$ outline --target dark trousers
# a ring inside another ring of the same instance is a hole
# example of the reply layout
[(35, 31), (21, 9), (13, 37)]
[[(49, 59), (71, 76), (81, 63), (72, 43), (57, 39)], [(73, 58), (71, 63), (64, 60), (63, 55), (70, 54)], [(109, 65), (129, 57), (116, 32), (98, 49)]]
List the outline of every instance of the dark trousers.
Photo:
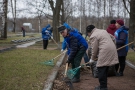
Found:
[[(123, 74), (125, 68), (125, 64), (126, 56), (119, 56), (118, 59), (119, 59), (119, 63), (115, 65), (116, 72), (118, 72), (122, 74)], [(120, 66), (120, 70), (119, 67), (119, 65)], [(118, 70), (119, 69), (119, 72)]]
[(100, 85), (101, 90), (103, 88), (107, 88), (107, 78), (108, 68), (110, 67), (106, 66), (102, 66), (104, 67), (97, 67), (98, 71), (98, 77)]
[(25, 31), (23, 31), (23, 37), (25, 37)]
[[(87, 50), (79, 50), (76, 55), (74, 59), (74, 60), (71, 61), (72, 67), (72, 69), (79, 67), (83, 56), (86, 51)], [(79, 69), (74, 77), (78, 79), (80, 79), (80, 69)]]
[(48, 40), (43, 40), (43, 49), (47, 49), (48, 44)]
[(87, 53), (85, 51), (83, 58), (84, 56), (84, 61), (85, 63), (89, 62), (89, 59)]

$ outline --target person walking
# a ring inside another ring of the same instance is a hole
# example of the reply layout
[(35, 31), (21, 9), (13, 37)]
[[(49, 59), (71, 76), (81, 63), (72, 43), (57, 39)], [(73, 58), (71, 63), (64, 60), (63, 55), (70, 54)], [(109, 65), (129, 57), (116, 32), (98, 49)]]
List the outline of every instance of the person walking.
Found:
[[(83, 56), (86, 51), (88, 47), (88, 45), (86, 41), (78, 32), (73, 29), (72, 28), (68, 29), (63, 25), (58, 28), (59, 33), (63, 36), (68, 45), (70, 49), (70, 52), (66, 63), (70, 64), (71, 62), (72, 69), (79, 67)], [(77, 73), (72, 80), (73, 84), (74, 83), (80, 82), (80, 68)]]
[(25, 31), (24, 27), (21, 27), (21, 30), (23, 34), (23, 37), (25, 37)]
[(116, 22), (116, 20), (112, 20), (111, 19), (110, 24), (107, 29), (107, 32), (112, 35), (114, 36), (114, 34), (117, 29), (115, 24)]
[[(89, 62), (92, 63), (94, 63), (96, 60), (97, 62), (96, 66), (98, 70), (98, 77), (100, 85), (100, 86), (95, 87), (95, 90), (108, 90), (107, 85), (107, 74), (109, 66), (110, 66), (114, 65), (118, 63), (118, 57), (116, 47), (113, 41), (111, 36), (110, 35), (106, 30), (101, 30), (94, 27), (96, 26), (92, 25), (89, 25), (86, 27), (86, 31), (89, 37), (91, 49), (92, 53), (91, 58)], [(98, 60), (97, 58), (98, 56)]]
[[(122, 19), (118, 19), (117, 21), (116, 19), (116, 24), (115, 24), (117, 28), (117, 29), (115, 33), (116, 45), (117, 48), (119, 48), (127, 44), (128, 44), (128, 28), (124, 26), (124, 21)], [(125, 67), (125, 62), (128, 51), (128, 46), (125, 47), (117, 51), (118, 53), (119, 64), (116, 64), (115, 67), (117, 74), (116, 72), (116, 76), (123, 76), (123, 74)]]
[(47, 26), (42, 29), (42, 33), (43, 45), (43, 49), (47, 49), (48, 43), (48, 41), (51, 37), (52, 31), (52, 29), (49, 23)]

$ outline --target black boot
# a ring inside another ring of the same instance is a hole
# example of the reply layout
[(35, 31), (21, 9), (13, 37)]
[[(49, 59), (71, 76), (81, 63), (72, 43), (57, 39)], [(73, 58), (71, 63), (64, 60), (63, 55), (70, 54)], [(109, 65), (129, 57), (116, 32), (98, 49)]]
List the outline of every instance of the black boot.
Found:
[(95, 87), (95, 90), (109, 90), (106, 88), (100, 88), (100, 86), (96, 86), (98, 87)]
[(100, 86), (96, 86), (98, 87), (95, 87), (95, 90), (100, 90)]
[(123, 76), (123, 72), (119, 72), (119, 76)]
[(116, 71), (115, 76), (119, 77), (120, 76), (119, 73), (118, 74)]
[(117, 78), (118, 77), (123, 76), (123, 73), (119, 72), (121, 73), (116, 73)]

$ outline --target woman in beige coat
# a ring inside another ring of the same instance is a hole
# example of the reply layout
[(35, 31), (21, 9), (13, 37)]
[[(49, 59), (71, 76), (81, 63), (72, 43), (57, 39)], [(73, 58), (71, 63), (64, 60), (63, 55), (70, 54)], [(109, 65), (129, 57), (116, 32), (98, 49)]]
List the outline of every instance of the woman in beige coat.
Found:
[[(96, 60), (97, 60), (97, 66), (96, 64), (98, 71), (98, 77), (100, 85), (101, 86), (96, 87), (95, 90), (108, 90), (107, 87), (107, 77), (108, 67), (114, 65), (118, 63), (118, 57), (116, 47), (113, 41), (114, 37), (112, 35), (108, 34), (106, 30), (104, 30), (96, 29), (94, 25), (89, 25), (88, 27), (87, 25), (86, 31), (88, 35), (90, 38), (90, 43), (92, 50), (92, 54), (91, 58), (89, 62), (92, 63)], [(97, 58), (98, 56), (98, 60)]]

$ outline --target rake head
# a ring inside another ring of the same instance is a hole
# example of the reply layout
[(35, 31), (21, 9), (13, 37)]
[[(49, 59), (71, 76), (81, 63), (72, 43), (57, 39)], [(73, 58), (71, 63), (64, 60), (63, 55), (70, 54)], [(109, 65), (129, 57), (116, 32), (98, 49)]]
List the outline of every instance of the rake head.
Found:
[(73, 79), (76, 74), (81, 67), (81, 66), (78, 67), (73, 69), (69, 69), (67, 72), (67, 76), (69, 79)]
[(51, 59), (53, 60), (49, 60), (41, 63), (43, 64), (51, 66), (54, 66), (54, 61), (53, 63), (54, 59)]

